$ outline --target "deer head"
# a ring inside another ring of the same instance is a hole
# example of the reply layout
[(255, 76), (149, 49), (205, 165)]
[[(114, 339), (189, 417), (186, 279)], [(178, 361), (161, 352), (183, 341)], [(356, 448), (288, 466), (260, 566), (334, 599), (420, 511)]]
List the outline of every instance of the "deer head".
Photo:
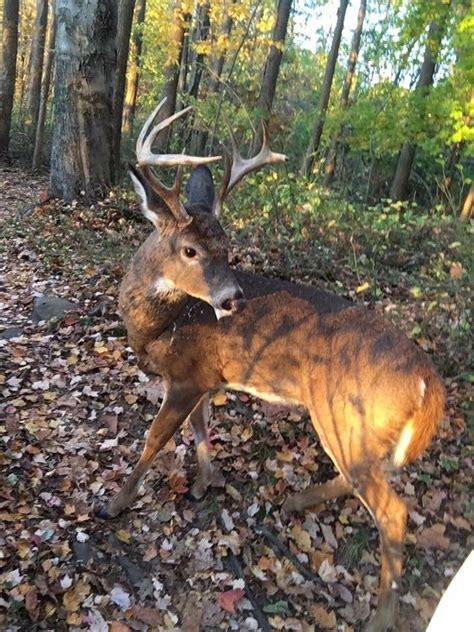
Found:
[[(228, 241), (218, 219), (225, 197), (246, 174), (272, 162), (285, 160), (286, 156), (272, 152), (269, 147), (265, 129), (262, 149), (256, 157), (246, 160), (242, 158), (232, 134), (233, 161), (226, 155), (224, 179), (216, 197), (211, 173), (205, 164), (220, 160), (221, 156), (201, 157), (179, 154), (158, 155), (152, 152), (152, 144), (158, 134), (175, 120), (192, 109), (188, 107), (149, 129), (165, 101), (162, 101), (147, 120), (137, 140), (136, 149), (138, 168), (130, 167), (130, 174), (145, 217), (152, 222), (156, 230), (143, 246), (142, 256), (146, 256), (148, 274), (155, 274), (154, 287), (157, 292), (183, 292), (208, 303), (214, 308), (217, 318), (232, 314), (244, 304), (243, 293), (228, 263)], [(167, 187), (160, 182), (152, 168), (159, 167), (178, 167), (173, 187)], [(180, 199), (183, 166), (195, 166), (187, 187), (188, 200), (185, 206)]]

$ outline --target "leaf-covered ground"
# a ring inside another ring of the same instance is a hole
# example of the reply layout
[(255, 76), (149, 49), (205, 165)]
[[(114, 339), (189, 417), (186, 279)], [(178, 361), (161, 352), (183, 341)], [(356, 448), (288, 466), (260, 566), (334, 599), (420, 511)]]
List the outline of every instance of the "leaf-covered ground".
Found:
[[(94, 506), (116, 492), (139, 455), (145, 433), (161, 395), (160, 383), (150, 382), (138, 369), (116, 310), (117, 291), (126, 263), (149, 229), (133, 211), (126, 195), (119, 192), (94, 208), (47, 201), (45, 180), (13, 169), (0, 169), (1, 272), (0, 372), (0, 628), (8, 630), (82, 630), (123, 632), (129, 630), (286, 630), (357, 629), (375, 605), (379, 570), (377, 533), (372, 521), (355, 498), (348, 498), (302, 515), (281, 516), (280, 505), (286, 494), (334, 475), (303, 410), (272, 407), (243, 394), (218, 393), (214, 396), (210, 438), (216, 471), (214, 486), (203, 501), (192, 504), (185, 495), (194, 474), (195, 458), (190, 428), (184, 427), (159, 455), (131, 512), (107, 524), (94, 516)], [(432, 355), (448, 386), (447, 418), (428, 453), (394, 478), (394, 484), (410, 507), (400, 630), (423, 630), (443, 591), (473, 545), (472, 460), (467, 403), (469, 392), (469, 293), (465, 257), (467, 231), (446, 218), (427, 218), (422, 225), (400, 214), (395, 226), (372, 213), (344, 222), (328, 212), (301, 223), (297, 241), (282, 218), (245, 226), (236, 218), (232, 225), (233, 261), (245, 268), (325, 286), (365, 302), (396, 322)], [(59, 320), (34, 322), (31, 318), (35, 296), (62, 296), (78, 306)]]

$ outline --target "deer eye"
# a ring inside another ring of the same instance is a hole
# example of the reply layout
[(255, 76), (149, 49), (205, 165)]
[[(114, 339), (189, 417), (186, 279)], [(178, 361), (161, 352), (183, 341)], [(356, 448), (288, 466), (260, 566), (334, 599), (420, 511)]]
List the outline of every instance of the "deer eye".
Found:
[(188, 248), (184, 248), (184, 253), (187, 258), (194, 258), (197, 254), (196, 250), (194, 248), (186, 247)]

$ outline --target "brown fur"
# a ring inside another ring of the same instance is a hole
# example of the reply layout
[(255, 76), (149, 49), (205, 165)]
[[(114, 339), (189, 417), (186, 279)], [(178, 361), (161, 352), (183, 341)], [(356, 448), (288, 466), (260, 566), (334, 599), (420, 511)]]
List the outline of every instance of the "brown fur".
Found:
[[(144, 371), (164, 377), (168, 393), (150, 429), (141, 458), (119, 494), (108, 504), (107, 516), (115, 516), (133, 501), (141, 480), (157, 452), (189, 415), (199, 449), (197, 496), (201, 496), (209, 483), (210, 462), (207, 449), (205, 413), (207, 392), (223, 387), (241, 389), (273, 400), (306, 405), (314, 427), (340, 475), (336, 479), (288, 498), (283, 508), (296, 511), (352, 491), (373, 515), (381, 536), (381, 578), (378, 608), (368, 630), (379, 632), (395, 626), (406, 524), (406, 508), (384, 478), (381, 461), (398, 448), (404, 463), (415, 459), (428, 445), (442, 418), (445, 398), (443, 385), (431, 361), (410, 339), (374, 313), (358, 307), (338, 297), (314, 288), (232, 271), (227, 264), (227, 240), (215, 217), (198, 209), (188, 209), (194, 220), (185, 227), (157, 219), (158, 230), (141, 246), (122, 284), (119, 303), (131, 344)], [(218, 321), (213, 309), (217, 294), (241, 287), (247, 300), (244, 308)], [(191, 263), (182, 255), (190, 245), (200, 253)]]

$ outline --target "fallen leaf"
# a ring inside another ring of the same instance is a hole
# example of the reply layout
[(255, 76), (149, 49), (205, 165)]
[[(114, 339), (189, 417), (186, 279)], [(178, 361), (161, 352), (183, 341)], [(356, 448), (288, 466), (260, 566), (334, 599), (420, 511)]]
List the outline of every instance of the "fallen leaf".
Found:
[(130, 632), (130, 627), (123, 623), (118, 621), (112, 621), (110, 625), (109, 632)]
[(235, 613), (235, 606), (243, 597), (246, 592), (242, 589), (233, 589), (219, 594), (217, 601), (221, 608), (222, 608), (227, 612), (232, 614)]
[(449, 548), (450, 540), (444, 535), (446, 527), (444, 524), (437, 523), (428, 528), (424, 529), (418, 537), (418, 545), (426, 549), (440, 549), (445, 550)]
[(121, 541), (127, 544), (129, 544), (131, 539), (131, 534), (123, 529), (120, 529), (115, 532), (116, 537)]
[(227, 396), (225, 392), (223, 391), (219, 391), (213, 396), (212, 401), (213, 405), (218, 407), (220, 406), (224, 406), (227, 402)]
[(316, 604), (312, 606), (312, 612), (314, 617), (319, 625), (323, 629), (336, 629), (337, 625), (335, 612), (332, 610), (328, 611), (321, 605)]
[(123, 610), (127, 610), (131, 604), (130, 595), (119, 586), (115, 586), (110, 592), (110, 596), (113, 602)]

